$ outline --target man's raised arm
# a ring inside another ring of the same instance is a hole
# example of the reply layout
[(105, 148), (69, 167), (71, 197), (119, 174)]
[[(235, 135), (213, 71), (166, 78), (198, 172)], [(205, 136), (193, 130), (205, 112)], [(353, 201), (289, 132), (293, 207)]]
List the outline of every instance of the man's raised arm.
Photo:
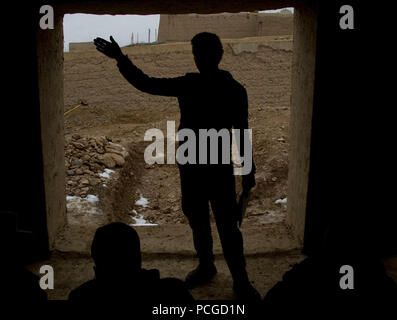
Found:
[(132, 63), (128, 56), (123, 54), (119, 46), (112, 36), (110, 38), (111, 42), (101, 38), (95, 38), (94, 43), (98, 51), (117, 61), (117, 65), (121, 73), (126, 79), (130, 83), (139, 90), (153, 95), (174, 96), (179, 96), (183, 92), (183, 88), (185, 77), (167, 78), (158, 78), (150, 77)]

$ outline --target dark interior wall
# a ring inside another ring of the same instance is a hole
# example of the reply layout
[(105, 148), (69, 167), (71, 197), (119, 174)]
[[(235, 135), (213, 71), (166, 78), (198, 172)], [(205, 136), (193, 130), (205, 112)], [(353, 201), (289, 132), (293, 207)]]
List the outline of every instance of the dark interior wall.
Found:
[(365, 255), (376, 254), (388, 255), (397, 253), (397, 239), (395, 211), (389, 209), (387, 198), (388, 183), (392, 182), (390, 175), (394, 170), (385, 156), (390, 151), (390, 144), (384, 148), (384, 141), (390, 137), (383, 129), (387, 122), (387, 116), (382, 112), (382, 108), (390, 104), (382, 105), (383, 97), (386, 93), (383, 86), (386, 81), (385, 75), (380, 75), (379, 71), (388, 73), (388, 67), (384, 67), (384, 51), (369, 43), (374, 39), (381, 43), (380, 38), (384, 30), (382, 23), (377, 20), (376, 7), (368, 7), (361, 1), (349, 1), (354, 8), (355, 30), (342, 30), (339, 26), (339, 8), (345, 3), (341, 0), (331, 2), (320, 2), (319, 11), (315, 91), (313, 113), (311, 157), (304, 249), (307, 254), (321, 250), (326, 231), (330, 229), (337, 235), (342, 246), (347, 250)]
[[(18, 228), (32, 233), (25, 236), (17, 255), (28, 260), (46, 257), (48, 253), (48, 240), (47, 233), (42, 158), (39, 93), (38, 95), (37, 70), (36, 39), (35, 35), (36, 25), (36, 10), (28, 6), (23, 11), (19, 5), (6, 3), (2, 9), (7, 13), (1, 20), (2, 31), (4, 29), (2, 51), (2, 83), (1, 87), (2, 95), (1, 128), (2, 145), (1, 160), (1, 211), (8, 211), (15, 212), (18, 216)], [(0, 215), (0, 225), (2, 222), (2, 215)]]

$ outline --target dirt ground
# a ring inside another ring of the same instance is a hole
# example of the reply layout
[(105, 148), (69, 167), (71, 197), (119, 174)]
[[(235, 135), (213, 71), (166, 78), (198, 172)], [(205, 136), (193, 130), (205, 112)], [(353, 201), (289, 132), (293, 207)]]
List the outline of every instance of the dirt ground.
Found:
[[(156, 122), (119, 124), (83, 129), (74, 129), (82, 135), (93, 136), (103, 135), (110, 136), (115, 141), (126, 147), (130, 154), (124, 166), (117, 170), (118, 179), (114, 179), (104, 187), (99, 187), (95, 192), (101, 195), (101, 205), (108, 215), (113, 215), (124, 222), (131, 223), (130, 216), (133, 209), (142, 214), (149, 222), (161, 224), (172, 223), (188, 223), (181, 211), (179, 173), (176, 165), (163, 164), (147, 165), (144, 161), (143, 155), (145, 147), (151, 142), (142, 141), (146, 130), (152, 128), (159, 128), (165, 131), (167, 119), (178, 120), (178, 112), (159, 112), (165, 120)], [(253, 191), (247, 212), (247, 223), (256, 223), (260, 220), (278, 221), (283, 219), (286, 213), (286, 205), (276, 204), (275, 200), (287, 198), (288, 156), (288, 130), (289, 108), (276, 108), (251, 110), (251, 118), (250, 123), (253, 128), (253, 142), (254, 158), (257, 168), (256, 180), (257, 184)], [(134, 205), (141, 195), (149, 200), (149, 205), (145, 208)], [(139, 114), (139, 118), (150, 118), (152, 112), (143, 110)], [(240, 182), (242, 178), (238, 177), (236, 181)], [(261, 122), (261, 127), (254, 125)]]
[[(52, 257), (47, 263), (54, 265), (56, 289), (49, 293), (50, 299), (66, 299), (70, 290), (92, 277), (92, 262), (89, 256), (89, 245), (96, 228), (110, 221), (121, 221), (131, 224), (134, 216), (141, 215), (150, 223), (158, 224), (158, 227), (142, 227), (160, 231), (139, 233), (144, 239), (143, 255), (144, 268), (160, 268), (162, 276), (176, 276), (181, 278), (195, 266), (195, 261), (189, 226), (182, 212), (178, 170), (176, 165), (146, 165), (142, 154), (149, 143), (142, 140), (147, 129), (156, 128), (166, 131), (167, 121), (174, 120), (178, 126), (179, 113), (175, 98), (152, 97), (139, 92), (121, 78), (114, 63), (94, 52), (65, 53), (65, 111), (74, 106), (78, 99), (86, 99), (89, 104), (65, 116), (65, 137), (69, 138), (76, 133), (82, 136), (105, 136), (125, 147), (129, 154), (124, 165), (115, 169), (115, 173), (106, 185), (92, 187), (89, 192), (99, 197), (100, 215), (89, 214), (83, 210), (68, 210), (68, 224), (59, 234)], [(248, 270), (253, 283), (263, 295), (270, 289), (292, 265), (302, 259), (302, 255), (296, 250), (293, 237), (285, 223), (287, 205), (275, 201), (287, 198), (287, 193), (290, 99), (291, 51), (274, 49), (265, 43), (278, 38), (259, 39), (255, 50), (237, 52), (230, 46), (225, 45), (225, 56), (222, 68), (227, 70), (247, 88), (249, 100), (249, 122), (253, 132), (253, 152), (257, 169), (256, 178), (257, 185), (253, 190), (243, 227), (249, 239), (245, 242)], [(143, 49), (131, 47), (124, 49), (139, 67), (151, 75), (166, 76), (167, 67), (173, 77), (172, 64), (181, 66), (180, 72), (195, 71), (188, 44), (161, 45), (161, 50), (151, 46)], [(193, 290), (193, 295), (199, 299), (233, 299), (231, 279), (217, 243), (218, 276), (209, 285)], [(179, 239), (169, 231), (167, 235), (171, 240), (162, 246), (160, 238), (153, 235), (165, 233), (167, 229), (181, 233)], [(135, 204), (141, 195), (149, 201), (146, 208)], [(37, 273), (37, 264), (30, 267)], [(170, 62), (170, 55), (177, 59)]]

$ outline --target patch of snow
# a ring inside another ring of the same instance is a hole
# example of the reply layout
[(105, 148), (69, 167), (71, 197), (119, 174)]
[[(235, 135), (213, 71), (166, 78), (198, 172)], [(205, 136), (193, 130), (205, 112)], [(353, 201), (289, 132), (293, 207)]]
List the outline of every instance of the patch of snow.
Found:
[(103, 173), (101, 173), (97, 174), (101, 177), (109, 179), (111, 174), (115, 172), (116, 171), (106, 168)]
[(149, 202), (147, 198), (145, 198), (141, 195), (140, 194), (140, 199), (135, 202), (135, 205), (138, 205), (143, 207), (146, 208)]
[(91, 203), (95, 203), (99, 202), (99, 198), (97, 196), (93, 195), (87, 195), (85, 199), (87, 202)]
[(287, 202), (287, 198), (282, 198), (284, 199), (279, 199), (275, 201), (275, 204), (286, 204)]
[(73, 211), (82, 212), (90, 214), (102, 214), (102, 212), (98, 209), (97, 204), (99, 202), (99, 198), (97, 196), (93, 195), (88, 195), (84, 198), (83, 198), (76, 196), (67, 196), (66, 199), (66, 206), (68, 211)]
[[(144, 219), (143, 215), (140, 215), (136, 217), (130, 216), (134, 223), (130, 224), (132, 226), (155, 226), (158, 224), (149, 223)], [(136, 211), (134, 210), (132, 211), (136, 213)]]

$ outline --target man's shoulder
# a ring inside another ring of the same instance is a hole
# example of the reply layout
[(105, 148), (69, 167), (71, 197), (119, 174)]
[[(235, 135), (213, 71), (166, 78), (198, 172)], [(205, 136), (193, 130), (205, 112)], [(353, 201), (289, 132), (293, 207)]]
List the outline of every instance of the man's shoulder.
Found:
[(224, 77), (228, 79), (232, 87), (233, 86), (237, 91), (238, 92), (245, 92), (246, 90), (244, 86), (238, 81), (237, 81), (229, 71), (221, 69), (220, 71), (221, 71)]

